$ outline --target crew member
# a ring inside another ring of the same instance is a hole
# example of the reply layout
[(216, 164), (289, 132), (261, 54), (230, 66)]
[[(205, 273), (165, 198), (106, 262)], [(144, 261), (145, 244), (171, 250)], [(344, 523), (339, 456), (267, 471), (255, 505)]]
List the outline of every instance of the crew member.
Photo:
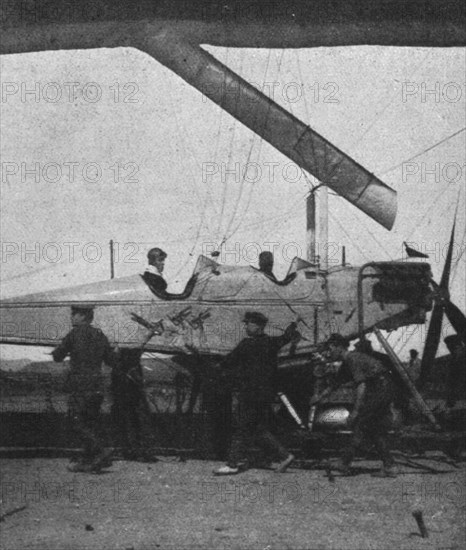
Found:
[(382, 471), (374, 475), (381, 477), (395, 477), (394, 462), (389, 451), (387, 439), (387, 432), (391, 423), (390, 403), (393, 399), (393, 388), (387, 372), (382, 363), (369, 355), (355, 351), (348, 351), (349, 341), (340, 334), (332, 334), (328, 341), (329, 353), (331, 361), (344, 361), (333, 385), (311, 399), (311, 406), (316, 404), (338, 386), (349, 381), (353, 381), (355, 388), (355, 400), (354, 407), (347, 421), (348, 427), (352, 428), (353, 434), (349, 445), (343, 452), (340, 467), (345, 474), (351, 474), (351, 464), (357, 450), (365, 437), (373, 441), (383, 463)]
[(165, 292), (167, 288), (167, 283), (163, 276), (163, 273), (165, 264), (165, 260), (167, 256), (166, 252), (159, 248), (152, 248), (147, 252), (148, 264), (142, 278), (146, 281), (146, 282), (154, 291), (161, 292)]
[(142, 351), (138, 349), (122, 349), (116, 366), (112, 371), (111, 387), (112, 391), (112, 418), (115, 434), (116, 444), (122, 448), (123, 458), (147, 462), (156, 462), (157, 460), (152, 451), (153, 442), (150, 411), (143, 388), (143, 380), (142, 367), (140, 362)]
[(262, 251), (259, 256), (259, 271), (275, 283), (280, 286), (285, 286), (287, 285), (296, 278), (296, 273), (292, 273), (286, 276), (283, 280), (279, 281), (276, 277), (273, 272), (274, 258), (272, 252), (268, 251)]
[(386, 374), (390, 376), (394, 389), (392, 417), (394, 424), (401, 424), (402, 420), (409, 421), (412, 416), (411, 395), (407, 388), (406, 384), (387, 354), (374, 350), (371, 341), (361, 337), (355, 345), (355, 351), (367, 354), (379, 361), (385, 369)]
[(166, 252), (159, 248), (151, 248), (147, 254), (148, 261), (148, 265), (142, 277), (153, 293), (157, 296), (165, 300), (174, 300), (183, 299), (189, 296), (193, 289), (197, 279), (197, 275), (195, 274), (190, 278), (183, 292), (179, 294), (174, 294), (167, 292), (167, 283), (163, 276), (164, 267), (167, 256)]
[(420, 376), (421, 366), (421, 362), (418, 355), (418, 351), (415, 349), (410, 349), (409, 352), (410, 356), (409, 363), (408, 368), (409, 366), (409, 374), (411, 378), (414, 382), (417, 382)]
[(443, 339), (451, 355), (449, 367), (447, 384), (448, 384), (446, 404), (448, 408), (453, 408), (455, 405), (458, 399), (464, 391), (466, 367), (465, 364), (465, 348), (460, 336), (456, 335), (450, 335)]
[(70, 392), (69, 405), (69, 412), (73, 429), (80, 439), (83, 445), (83, 452), (82, 457), (75, 465), (68, 467), (71, 472), (98, 472), (102, 467), (110, 465), (110, 451), (105, 451), (98, 430), (100, 411), (104, 395), (104, 383), (102, 373), (102, 362), (114, 367), (118, 355), (111, 348), (108, 340), (101, 330), (92, 326), (94, 312), (92, 306), (83, 306), (77, 305), (71, 307), (71, 319), (72, 329), (52, 353), (54, 361), (61, 362), (69, 354), (71, 366), (68, 377), (67, 386)]
[(233, 385), (237, 385), (238, 393), (238, 428), (233, 435), (227, 464), (213, 473), (219, 475), (237, 474), (240, 470), (240, 461), (244, 458), (248, 443), (255, 441), (262, 449), (277, 456), (280, 462), (276, 471), (285, 472), (295, 457), (285, 449), (269, 430), (271, 414), (271, 404), (274, 400), (275, 394), (275, 382), (277, 371), (277, 355), (282, 346), (300, 337), (294, 322), (289, 325), (283, 335), (276, 337), (268, 336), (263, 332), (268, 320), (264, 315), (258, 312), (247, 312), (243, 321), (246, 325), (247, 338), (243, 339), (238, 345), (225, 359), (223, 366), (227, 374), (233, 378)]
[(277, 280), (273, 272), (274, 258), (272, 252), (268, 251), (264, 251), (259, 254), (259, 270), (274, 281), (276, 282)]

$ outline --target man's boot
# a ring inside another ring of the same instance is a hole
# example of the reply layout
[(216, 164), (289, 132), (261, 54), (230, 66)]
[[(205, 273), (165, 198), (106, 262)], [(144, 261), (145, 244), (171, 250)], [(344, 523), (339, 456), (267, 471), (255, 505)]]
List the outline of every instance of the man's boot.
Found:
[(287, 469), (295, 459), (294, 455), (290, 453), (284, 460), (279, 463), (275, 470), (275, 473), (285, 473)]
[(396, 478), (397, 476), (398, 471), (397, 467), (393, 464), (389, 464), (391, 465), (384, 465), (381, 469), (381, 470), (372, 474), (371, 473), (372, 477), (387, 478)]
[(111, 457), (114, 449), (109, 449), (104, 449), (98, 454), (96, 456), (91, 463), (91, 467), (92, 471), (99, 472), (103, 468), (107, 468), (112, 466), (113, 462)]
[(331, 466), (331, 469), (335, 470), (341, 473), (342, 476), (351, 476), (353, 475), (353, 471), (351, 468), (351, 463), (347, 463), (346, 461), (339, 459), (336, 463)]

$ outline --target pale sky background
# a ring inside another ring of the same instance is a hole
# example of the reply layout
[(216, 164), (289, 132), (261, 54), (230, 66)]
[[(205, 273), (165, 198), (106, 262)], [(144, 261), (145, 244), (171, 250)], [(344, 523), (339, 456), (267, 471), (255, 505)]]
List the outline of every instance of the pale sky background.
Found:
[[(173, 292), (183, 287), (200, 253), (225, 239), (228, 251), (238, 247), (240, 257), (222, 255), (224, 263), (256, 264), (254, 252), (275, 243), (276, 273), (282, 278), (297, 251), (305, 256), (305, 198), (310, 184), (291, 167), (289, 160), (152, 58), (136, 50), (123, 48), (10, 55), (1, 57), (2, 102), (1, 107), (1, 294), (2, 298), (109, 278), (109, 239), (120, 243), (115, 276), (125, 276), (144, 271), (146, 249), (157, 245), (167, 250), (166, 277)], [(458, 209), (451, 286), (452, 300), (465, 312), (465, 144), (466, 58), (465, 49), (355, 47), (296, 50), (243, 50), (207, 47), (212, 54), (250, 82), (266, 86), (264, 92), (316, 130), (398, 192), (398, 216), (390, 233), (343, 199), (331, 194), (329, 201), (329, 235), (334, 259), (341, 259), (341, 246), (345, 246), (347, 260), (356, 266), (371, 260), (401, 259), (403, 241), (411, 241), (420, 250), (429, 252), (435, 280), (440, 279), (457, 201)], [(44, 349), (0, 346), (2, 357), (44, 359)], [(425, 327), (410, 340), (398, 333), (389, 338), (405, 360), (410, 347), (420, 347)], [(222, 167), (242, 171), (247, 162), (251, 163), (245, 182), (233, 173), (222, 173)], [(39, 162), (39, 182), (23, 168), (30, 169)], [(87, 182), (82, 172), (89, 163), (98, 164), (101, 175), (88, 165)], [(40, 97), (23, 92), (37, 86)], [(403, 161), (410, 161), (409, 174), (403, 174)], [(206, 166), (218, 172), (206, 178)], [(76, 83), (74, 96), (70, 97), (71, 82)], [(69, 163), (76, 163), (74, 179)], [(54, 101), (58, 89), (63, 95)]]

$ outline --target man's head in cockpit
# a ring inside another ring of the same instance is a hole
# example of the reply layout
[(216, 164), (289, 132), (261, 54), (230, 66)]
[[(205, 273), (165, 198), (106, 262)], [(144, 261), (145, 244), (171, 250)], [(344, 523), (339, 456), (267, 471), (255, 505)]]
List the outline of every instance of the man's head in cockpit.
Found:
[(268, 251), (264, 251), (260, 253), (259, 258), (259, 270), (265, 273), (271, 274), (273, 269), (274, 261), (273, 255), (272, 252)]

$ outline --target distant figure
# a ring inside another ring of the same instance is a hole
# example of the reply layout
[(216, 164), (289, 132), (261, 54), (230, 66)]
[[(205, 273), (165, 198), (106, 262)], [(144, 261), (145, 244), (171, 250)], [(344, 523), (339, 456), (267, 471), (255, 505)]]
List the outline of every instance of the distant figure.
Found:
[(268, 251), (262, 251), (259, 256), (259, 271), (263, 272), (266, 275), (273, 280), (278, 281), (273, 273), (274, 258), (272, 252)]
[(101, 407), (104, 395), (104, 383), (102, 373), (102, 362), (113, 367), (117, 360), (117, 355), (111, 348), (107, 338), (100, 329), (91, 326), (93, 319), (93, 307), (76, 305), (71, 307), (71, 320), (73, 328), (51, 354), (55, 362), (62, 362), (68, 354), (70, 357), (71, 369), (68, 376), (67, 385), (71, 394), (69, 400), (69, 412), (72, 422), (72, 427), (79, 437), (84, 447), (83, 456), (75, 465), (68, 468), (71, 472), (98, 472), (102, 467), (110, 465), (110, 452), (105, 451), (101, 440), (98, 434), (98, 427)]
[(167, 256), (166, 252), (159, 248), (151, 248), (147, 255), (148, 261), (148, 265), (142, 277), (145, 282), (153, 293), (158, 297), (165, 300), (178, 300), (186, 298), (191, 294), (197, 279), (197, 275), (195, 274), (190, 278), (183, 292), (179, 294), (174, 294), (167, 292), (167, 283), (163, 276), (163, 272)]
[(142, 351), (138, 349), (122, 349), (118, 363), (112, 371), (111, 385), (113, 402), (111, 410), (117, 445), (122, 447), (123, 457), (127, 459), (150, 462), (156, 462), (157, 460), (152, 451), (153, 441), (150, 410), (144, 393), (142, 367), (140, 362)]
[(464, 391), (466, 369), (465, 360), (465, 347), (460, 336), (456, 335), (450, 335), (443, 339), (451, 355), (447, 382), (448, 386), (446, 403), (447, 407), (452, 408), (454, 407), (458, 399)]
[(227, 464), (214, 472), (217, 475), (230, 475), (239, 473), (241, 469), (240, 464), (249, 443), (256, 442), (265, 452), (274, 453), (280, 462), (276, 470), (280, 473), (284, 472), (295, 458), (288, 452), (270, 431), (271, 406), (276, 394), (277, 358), (280, 348), (298, 338), (299, 334), (296, 329), (296, 323), (292, 323), (288, 326), (283, 335), (275, 337), (268, 336), (263, 332), (268, 320), (261, 312), (246, 312), (244, 319), (247, 335), (225, 359), (223, 365), (227, 375), (233, 379), (233, 385), (237, 385), (238, 391), (238, 427), (233, 435)]
[(408, 368), (409, 366), (409, 374), (413, 381), (417, 382), (420, 376), (421, 368), (421, 361), (418, 356), (418, 351), (414, 349), (410, 349), (409, 352), (410, 356), (409, 363)]
[(347, 475), (351, 473), (350, 467), (357, 449), (365, 438), (370, 439), (373, 443), (383, 463), (382, 471), (374, 475), (381, 477), (395, 477), (394, 461), (390, 454), (387, 439), (387, 432), (391, 423), (391, 413), (390, 408), (394, 392), (389, 375), (383, 364), (372, 356), (361, 352), (348, 350), (349, 341), (340, 334), (335, 333), (331, 335), (327, 343), (332, 361), (344, 361), (333, 384), (319, 395), (314, 395), (310, 402), (311, 407), (315, 405), (335, 388), (344, 383), (350, 381), (354, 382), (355, 400), (354, 407), (347, 421), (348, 426), (352, 431), (352, 438), (349, 445), (343, 450), (341, 463), (338, 467)]

